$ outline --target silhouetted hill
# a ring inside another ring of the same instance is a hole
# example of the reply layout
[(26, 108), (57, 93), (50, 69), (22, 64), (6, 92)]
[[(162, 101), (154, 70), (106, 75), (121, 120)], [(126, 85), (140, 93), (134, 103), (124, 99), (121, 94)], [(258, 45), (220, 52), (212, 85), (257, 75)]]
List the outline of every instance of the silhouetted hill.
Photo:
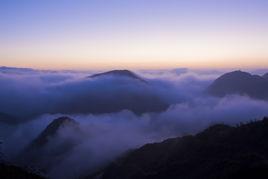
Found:
[(113, 70), (111, 71), (110, 71), (102, 73), (95, 74), (90, 76), (91, 78), (102, 77), (109, 76), (113, 76), (126, 77), (138, 80), (143, 82), (147, 82), (145, 80), (140, 77), (136, 74), (128, 70)]
[(42, 179), (43, 177), (31, 172), (31, 171), (26, 170), (20, 167), (12, 165), (1, 163), (0, 164), (0, 178), (3, 179)]
[(59, 133), (62, 128), (75, 131), (78, 135), (82, 133), (81, 132), (79, 127), (79, 123), (72, 119), (68, 117), (61, 117), (54, 120), (39, 134), (37, 138), (32, 141), (19, 155), (17, 160), (19, 164), (23, 164), (36, 166), (42, 170), (47, 170), (52, 164), (59, 162), (63, 159), (65, 154), (73, 148), (77, 143), (71, 138), (65, 137), (61, 137)]
[(91, 84), (94, 84), (88, 88), (87, 93), (83, 96), (79, 96), (79, 93), (77, 98), (71, 99), (72, 104), (68, 106), (62, 104), (63, 108), (57, 109), (57, 112), (70, 114), (71, 113), (91, 113), (95, 114), (119, 112), (123, 110), (129, 110), (137, 114), (140, 114), (150, 112), (160, 112), (166, 110), (170, 105), (164, 97), (159, 94), (155, 87), (131, 71), (125, 70), (115, 70), (107, 72), (96, 74), (89, 77), (96, 80), (92, 81), (88, 81), (84, 82), (86, 87)]
[(209, 86), (208, 91), (209, 93), (213, 95), (222, 97), (226, 95), (233, 94), (247, 95), (248, 96), (253, 98), (262, 99), (268, 99), (268, 81), (265, 77), (264, 75), (263, 77), (256, 75), (252, 75), (249, 73), (244, 72), (240, 71), (235, 71), (233, 72), (227, 73), (223, 75), (217, 79)]
[(235, 127), (231, 127), (226, 125), (215, 125), (194, 136), (190, 135), (166, 140), (160, 143), (149, 144), (130, 152), (113, 163), (101, 172), (91, 178), (114, 179), (112, 178), (121, 179), (167, 179), (177, 178), (184, 179), (198, 179), (200, 178), (213, 179), (217, 178), (222, 179), (239, 179), (237, 178), (249, 179), (256, 178), (261, 179), (268, 178), (268, 118), (265, 118), (261, 121), (253, 122)]
[(72, 119), (68, 117), (61, 117), (52, 121), (40, 135), (32, 142), (31, 146), (34, 147), (41, 147), (46, 144), (47, 144), (48, 140), (56, 135), (60, 128), (66, 127), (77, 128), (79, 124), (73, 119)]

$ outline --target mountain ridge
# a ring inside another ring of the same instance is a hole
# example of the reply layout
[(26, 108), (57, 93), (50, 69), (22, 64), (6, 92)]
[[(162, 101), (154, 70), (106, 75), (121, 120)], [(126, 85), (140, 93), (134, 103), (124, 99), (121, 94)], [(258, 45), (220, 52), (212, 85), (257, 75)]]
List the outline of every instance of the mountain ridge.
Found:
[(109, 179), (114, 178), (121, 179), (126, 178), (130, 179), (134, 178), (147, 179), (151, 179), (155, 178), (160, 179), (170, 178), (193, 179), (206, 177), (208, 179), (222, 178), (220, 179), (241, 178), (247, 179), (252, 178), (263, 178), (268, 177), (268, 139), (268, 119), (267, 117), (260, 121), (254, 121), (247, 124), (240, 124), (239, 126), (233, 127), (227, 125), (221, 124), (214, 125), (195, 135), (190, 135), (182, 137), (168, 139), (159, 143), (147, 144), (140, 148), (129, 152), (103, 170), (96, 174), (87, 178), (94, 178)]
[(26, 146), (22, 152), (20, 152), (16, 159), (17, 163), (21, 165), (32, 165), (38, 167), (41, 171), (46, 171), (50, 168), (52, 164), (56, 164), (61, 162), (64, 158), (65, 154), (69, 152), (76, 144), (78, 143), (71, 138), (65, 137), (61, 137), (59, 132), (64, 128), (69, 128), (66, 130), (74, 130), (78, 135), (82, 134), (82, 133), (79, 127), (79, 123), (73, 119), (66, 116), (64, 116), (53, 120), (37, 137)]
[(62, 116), (64, 117), (60, 117), (52, 121), (38, 136), (32, 143), (30, 146), (33, 147), (40, 147), (46, 144), (51, 137), (55, 136), (60, 129), (60, 128), (65, 127), (78, 127), (79, 123), (78, 123), (73, 119), (66, 116)]
[(268, 80), (265, 78), (266, 74), (265, 76), (253, 75), (249, 73), (241, 71), (235, 71), (227, 73), (226, 73), (221, 76), (214, 81), (207, 89), (208, 93), (215, 96), (224, 97), (224, 96), (233, 94), (246, 95), (253, 98), (260, 99), (264, 100), (262, 99), (268, 100)]
[(136, 74), (133, 72), (129, 70), (113, 70), (109, 71), (101, 73), (94, 74), (90, 76), (89, 77), (89, 78), (93, 78), (107, 76), (112, 76), (110, 75), (115, 76), (126, 77), (134, 79), (141, 81), (145, 83), (147, 83), (147, 81), (140, 77)]

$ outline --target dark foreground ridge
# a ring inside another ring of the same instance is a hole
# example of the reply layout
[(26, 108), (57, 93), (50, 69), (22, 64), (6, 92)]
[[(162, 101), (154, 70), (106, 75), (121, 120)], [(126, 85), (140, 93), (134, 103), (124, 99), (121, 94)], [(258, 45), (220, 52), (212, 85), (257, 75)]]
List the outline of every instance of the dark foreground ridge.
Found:
[(260, 179), (264, 178), (268, 178), (268, 118), (264, 118), (262, 121), (252, 122), (247, 124), (243, 124), (237, 127), (232, 127), (225, 125), (215, 125), (194, 136), (193, 135), (165, 140), (164, 142), (146, 145), (129, 153), (115, 162), (99, 173), (88, 178), (117, 179), (170, 179), (174, 178), (187, 179), (197, 179), (201, 178), (212, 179), (241, 179), (256, 178)]
[(101, 77), (108, 76), (112, 76), (110, 75), (115, 76), (126, 77), (138, 80), (146, 83), (146, 81), (142, 78), (140, 77), (136, 74), (135, 73), (128, 70), (114, 70), (110, 71), (102, 73), (95, 74), (90, 76), (92, 78)]
[(239, 71), (235, 71), (233, 72), (227, 73), (223, 75), (217, 79), (209, 86), (208, 91), (211, 95), (218, 96), (222, 97), (226, 95), (237, 94), (242, 95), (246, 95), (253, 98), (260, 99), (264, 99), (268, 100), (268, 73), (262, 76), (256, 75), (251, 75), (250, 73)]
[(0, 178), (3, 179), (41, 179), (45, 177), (39, 176), (39, 175), (25, 169), (21, 168), (17, 166), (1, 163), (0, 164)]

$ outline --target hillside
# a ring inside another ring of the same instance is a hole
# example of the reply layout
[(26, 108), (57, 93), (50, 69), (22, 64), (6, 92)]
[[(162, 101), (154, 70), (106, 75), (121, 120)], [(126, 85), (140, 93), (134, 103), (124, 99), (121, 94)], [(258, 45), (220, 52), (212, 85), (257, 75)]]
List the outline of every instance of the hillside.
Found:
[(208, 93), (212, 95), (222, 97), (228, 95), (236, 94), (241, 95), (246, 95), (250, 97), (263, 100), (264, 99), (268, 100), (268, 81), (266, 75), (264, 76), (252, 75), (250, 73), (239, 71), (235, 71), (233, 72), (227, 73), (221, 76), (217, 79), (210, 85), (208, 89)]
[(130, 152), (93, 177), (89, 178), (94, 178), (99, 177), (103, 179), (110, 179), (114, 178), (121, 179), (146, 179), (150, 178), (157, 179), (173, 178), (188, 179), (204, 178), (209, 179), (251, 178), (268, 178), (268, 118), (264, 118), (262, 121), (252, 122), (248, 124), (244, 124), (237, 127), (232, 127), (225, 125), (215, 125), (194, 136), (187, 136), (165, 140), (164, 142), (146, 145), (136, 150)]

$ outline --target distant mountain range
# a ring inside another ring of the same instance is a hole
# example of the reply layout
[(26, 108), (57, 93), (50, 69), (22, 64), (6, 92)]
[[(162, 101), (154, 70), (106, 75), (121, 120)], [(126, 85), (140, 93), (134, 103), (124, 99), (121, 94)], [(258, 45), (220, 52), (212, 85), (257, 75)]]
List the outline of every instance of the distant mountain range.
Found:
[(215, 125), (194, 136), (190, 135), (166, 140), (160, 143), (148, 144), (138, 149), (132, 151), (122, 157), (103, 170), (87, 178), (110, 179), (138, 179), (171, 179), (175, 178), (186, 179), (197, 179), (201, 178), (212, 179), (218, 178), (223, 179), (248, 179), (257, 178), (261, 179), (268, 178), (268, 118), (264, 118), (262, 121), (247, 123), (234, 128), (223, 124)]
[(235, 71), (233, 72), (227, 73), (223, 75), (217, 79), (209, 86), (208, 91), (211, 94), (217, 96), (224, 97), (222, 96), (233, 94), (246, 95), (250, 97), (264, 100), (268, 100), (268, 73), (262, 76), (256, 75), (251, 75), (250, 73), (239, 71)]
[(3, 179), (43, 179), (46, 177), (41, 176), (38, 174), (37, 174), (32, 171), (28, 170), (24, 168), (9, 164), (4, 163), (0, 163), (0, 178)]
[[(22, 112), (27, 111), (27, 114), (16, 114), (16, 111), (10, 110), (4, 111), (5, 108), (0, 109), (0, 122), (11, 124), (15, 124), (19, 122), (45, 113), (84, 114), (98, 114), (118, 112), (124, 110), (128, 110), (140, 115), (144, 113), (165, 111), (169, 106), (180, 102), (179, 100), (175, 101), (170, 100), (170, 95), (167, 99), (168, 94), (163, 94), (163, 89), (158, 90), (158, 86), (154, 86), (150, 80), (144, 79), (130, 70), (114, 70), (106, 72), (95, 74), (74, 82), (66, 83), (58, 85), (52, 86), (46, 89), (46, 93), (41, 93), (49, 96), (37, 97), (39, 104), (31, 110), (27, 110), (27, 105), (20, 105), (21, 110)], [(254, 98), (264, 100), (268, 100), (268, 73), (262, 76), (256, 75), (251, 75), (250, 73), (239, 71), (234, 71), (223, 75), (214, 81), (207, 89), (208, 94), (215, 96), (222, 97), (233, 94), (244, 95)], [(31, 71), (32, 69), (25, 68), (20, 69), (8, 67), (1, 67), (2, 70), (14, 70)], [(26, 98), (19, 104), (27, 104), (27, 98)], [(43, 108), (38, 106), (46, 106)]]
[(5, 73), (9, 73), (7, 72), (11, 73), (10, 72), (17, 73), (20, 72), (18, 73), (23, 72), (33, 72), (37, 71), (31, 68), (21, 68), (11, 67), (1, 66), (0, 68), (0, 72)]

